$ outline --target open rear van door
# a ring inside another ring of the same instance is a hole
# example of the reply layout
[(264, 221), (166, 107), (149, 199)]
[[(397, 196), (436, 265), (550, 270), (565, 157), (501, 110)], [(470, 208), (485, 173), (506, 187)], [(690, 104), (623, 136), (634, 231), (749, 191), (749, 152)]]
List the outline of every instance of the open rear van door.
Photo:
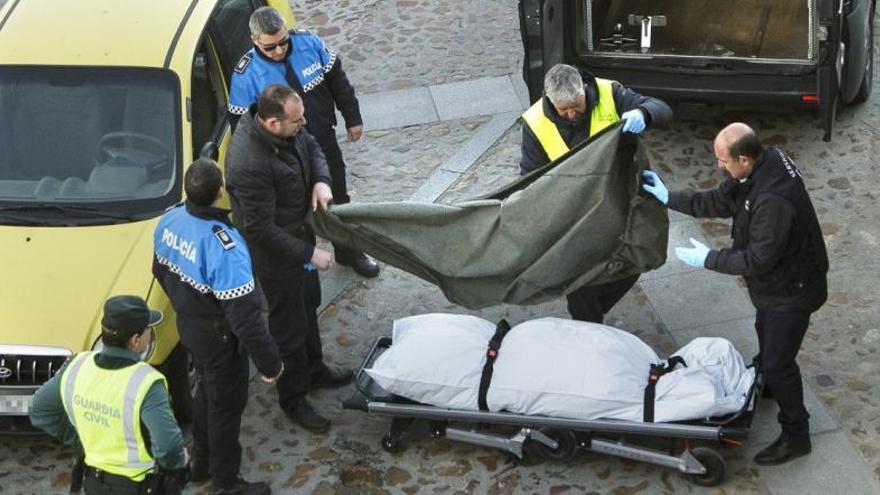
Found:
[(816, 5), (819, 19), (819, 27), (817, 35), (820, 50), (819, 66), (817, 71), (819, 108), (823, 130), (823, 141), (830, 141), (833, 128), (840, 91), (840, 84), (843, 66), (844, 48), (841, 41), (842, 25), (842, 14), (843, 4), (842, 0), (819, 0)]

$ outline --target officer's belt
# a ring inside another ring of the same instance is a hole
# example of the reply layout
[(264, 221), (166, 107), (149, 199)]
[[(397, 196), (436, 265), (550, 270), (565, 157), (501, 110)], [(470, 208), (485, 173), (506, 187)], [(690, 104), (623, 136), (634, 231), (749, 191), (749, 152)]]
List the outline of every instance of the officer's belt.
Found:
[(111, 488), (116, 487), (122, 489), (141, 486), (148, 480), (150, 475), (141, 482), (135, 481), (127, 477), (107, 472), (100, 469), (89, 466), (86, 466), (84, 470), (84, 478), (93, 478), (97, 480), (101, 483)]

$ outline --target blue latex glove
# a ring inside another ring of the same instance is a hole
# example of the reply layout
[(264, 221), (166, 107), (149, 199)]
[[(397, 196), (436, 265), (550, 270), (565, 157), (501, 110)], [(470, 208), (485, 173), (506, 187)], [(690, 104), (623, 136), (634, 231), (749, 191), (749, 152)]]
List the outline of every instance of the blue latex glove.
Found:
[(698, 267), (705, 267), (705, 261), (710, 251), (709, 247), (690, 237), (690, 241), (693, 247), (689, 248), (679, 247), (675, 248), (676, 255), (685, 263), (691, 266)]
[(310, 262), (307, 263), (303, 265), (304, 269), (308, 272), (315, 271), (316, 269), (316, 267)]
[(649, 170), (642, 171), (642, 177), (644, 181), (642, 185), (643, 189), (657, 198), (664, 205), (668, 204), (668, 189), (658, 174)]
[(626, 112), (621, 116), (621, 120), (625, 121), (623, 125), (623, 132), (638, 134), (642, 132), (646, 128), (644, 113), (639, 109), (634, 109)]

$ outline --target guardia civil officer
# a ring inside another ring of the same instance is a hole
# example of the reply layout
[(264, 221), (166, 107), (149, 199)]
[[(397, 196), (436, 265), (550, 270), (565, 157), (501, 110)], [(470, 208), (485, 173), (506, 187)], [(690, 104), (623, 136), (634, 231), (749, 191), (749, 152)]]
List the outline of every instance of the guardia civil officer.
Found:
[(214, 160), (202, 158), (190, 165), (183, 178), (187, 200), (166, 212), (155, 229), (153, 273), (168, 295), (177, 314), (177, 325), (182, 344), (192, 354), (199, 379), (193, 410), (193, 480), (199, 482), (211, 479), (213, 494), (267, 494), (271, 491), (266, 483), (245, 481), (239, 477), (242, 450), (239, 441), (241, 416), (247, 402), (249, 374), (248, 355), (266, 383), (274, 382), (282, 373), (283, 365), (276, 345), (261, 314), (262, 294), (254, 279), (248, 247), (228, 219), (229, 211), (217, 206), (224, 193), (222, 173)]
[[(577, 69), (566, 64), (557, 64), (547, 72), (544, 82), (544, 96), (522, 114), (521, 174), (526, 174), (562, 156), (570, 149), (609, 126), (623, 120), (623, 132), (639, 134), (649, 126), (664, 124), (671, 120), (672, 112), (668, 105), (659, 99), (643, 96), (613, 81), (589, 76), (585, 82)], [(574, 320), (602, 323), (605, 315), (639, 279), (637, 274), (621, 280), (605, 284), (581, 287), (567, 295), (568, 310)]]
[[(302, 97), (305, 108), (306, 129), (320, 145), (328, 165), (331, 178), (331, 188), (335, 205), (350, 202), (346, 179), (346, 167), (335, 133), (337, 106), (344, 119), (349, 141), (354, 142), (361, 138), (363, 131), (362, 120), (356, 95), (342, 67), (341, 57), (329, 48), (320, 37), (306, 30), (288, 30), (280, 12), (271, 7), (260, 7), (250, 16), (249, 27), (253, 46), (241, 59), (232, 73), (229, 107), (230, 121), (234, 124), (258, 98), (262, 91), (271, 84), (287, 84)], [(376, 277), (379, 272), (378, 264), (362, 252), (334, 244), (335, 259), (339, 264), (350, 266), (363, 277)], [(317, 281), (317, 273), (313, 272), (313, 277)]]
[[(183, 436), (172, 413), (165, 379), (162, 374), (141, 360), (152, 339), (152, 327), (162, 319), (161, 312), (150, 309), (142, 298), (130, 295), (113, 296), (105, 302), (101, 323), (103, 348), (99, 351), (85, 352), (74, 355), (59, 372), (36, 391), (29, 415), (34, 426), (72, 446), (81, 446), (86, 461), (83, 486), (87, 494), (130, 494), (151, 493), (178, 493), (182, 485), (164, 487), (157, 481), (160, 468), (168, 473), (184, 471), (187, 462)], [(168, 476), (183, 481), (186, 476)]]
[(782, 433), (772, 444), (754, 457), (759, 465), (776, 465), (810, 453), (809, 416), (804, 406), (802, 381), (796, 357), (809, 323), (810, 315), (823, 305), (827, 297), (826, 275), (829, 265), (825, 246), (817, 217), (800, 172), (791, 158), (778, 148), (762, 146), (755, 132), (744, 123), (734, 123), (724, 128), (715, 138), (714, 151), (719, 165), (730, 177), (716, 188), (708, 191), (669, 191), (656, 173), (646, 170), (644, 189), (670, 208), (695, 217), (714, 217), (733, 218), (732, 247), (715, 250), (691, 238), (692, 248), (676, 248), (676, 255), (688, 265), (744, 277), (751, 300), (757, 310), (755, 323), (765, 384), (778, 404)]

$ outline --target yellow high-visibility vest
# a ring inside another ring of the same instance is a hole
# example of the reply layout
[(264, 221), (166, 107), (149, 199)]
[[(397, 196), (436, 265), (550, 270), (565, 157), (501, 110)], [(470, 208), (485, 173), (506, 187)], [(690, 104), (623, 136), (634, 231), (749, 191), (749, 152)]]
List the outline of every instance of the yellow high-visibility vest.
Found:
[(77, 432), (85, 454), (85, 464), (109, 473), (127, 477), (135, 481), (142, 481), (146, 475), (154, 469), (156, 463), (148, 451), (141, 432), (140, 410), (147, 393), (154, 382), (161, 381), (167, 391), (167, 383), (163, 375), (146, 363), (141, 362), (119, 369), (101, 369), (95, 362), (96, 352), (86, 352), (75, 355), (61, 376), (61, 395), (65, 411)]
[[(569, 147), (565, 142), (555, 124), (543, 112), (543, 98), (530, 107), (522, 116), (523, 120), (530, 128), (550, 160), (555, 160), (569, 151)], [(596, 78), (599, 98), (598, 103), (591, 111), (590, 128), (590, 137), (620, 120), (613, 97), (612, 80)]]

